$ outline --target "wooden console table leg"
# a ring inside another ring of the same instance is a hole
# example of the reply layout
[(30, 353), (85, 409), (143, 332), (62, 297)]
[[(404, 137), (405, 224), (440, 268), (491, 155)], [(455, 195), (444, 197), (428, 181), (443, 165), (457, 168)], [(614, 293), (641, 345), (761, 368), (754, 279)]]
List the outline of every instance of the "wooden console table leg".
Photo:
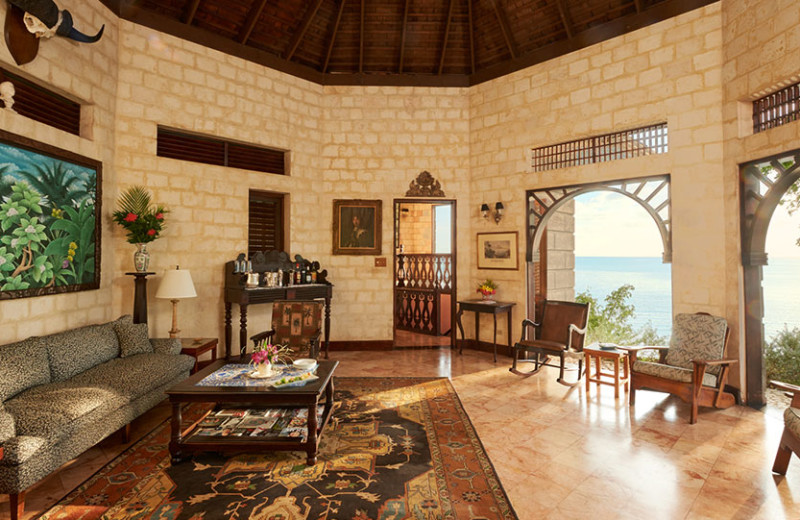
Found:
[(247, 305), (240, 305), (240, 329), (239, 333), (240, 351), (240, 360), (244, 357), (247, 347)]
[(331, 300), (330, 296), (325, 298), (324, 323), (325, 347), (325, 359), (329, 359), (329, 336), (330, 332)]
[(231, 356), (232, 327), (231, 325), (232, 319), (232, 311), (231, 313), (232, 304), (227, 302), (225, 304), (225, 354), (226, 360), (229, 360)]
[(619, 398), (620, 382), (620, 357), (614, 357), (614, 379), (615, 395), (615, 399)]
[(463, 354), (463, 348), (465, 341), (465, 335), (463, 327), (461, 318), (463, 313), (463, 310), (460, 306), (456, 315), (456, 322), (461, 334), (461, 342), (459, 350), (459, 354)]
[(169, 450), (171, 457), (171, 461), (174, 465), (180, 463), (183, 459), (183, 455), (181, 450), (182, 434), (182, 423), (181, 402), (173, 402), (172, 405), (171, 430), (171, 439), (169, 445)]
[(493, 359), (496, 364), (497, 361), (497, 314), (493, 312)]

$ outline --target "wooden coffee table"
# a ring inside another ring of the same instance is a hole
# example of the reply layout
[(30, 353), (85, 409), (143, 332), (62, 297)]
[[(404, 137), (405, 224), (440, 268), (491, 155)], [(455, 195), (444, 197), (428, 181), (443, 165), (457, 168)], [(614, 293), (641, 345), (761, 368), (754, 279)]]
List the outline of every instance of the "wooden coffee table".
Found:
[[(339, 361), (321, 360), (316, 370), (317, 379), (303, 386), (276, 390), (268, 386), (201, 386), (196, 384), (230, 362), (223, 360), (217, 360), (182, 382), (166, 391), (172, 406), (171, 433), (169, 449), (173, 463), (180, 463), (188, 453), (199, 451), (306, 451), (308, 465), (315, 465), (319, 440), (332, 412), (333, 404), (333, 374)], [(227, 436), (222, 437), (192, 436), (199, 424), (212, 410), (205, 414), (186, 429), (182, 428), (182, 405), (193, 402), (213, 403), (218, 405), (254, 408), (307, 408), (307, 440), (261, 438), (248, 436), (239, 437)], [(321, 420), (317, 420), (317, 407), (324, 392), (325, 396), (324, 407)]]
[[(601, 348), (599, 343), (594, 343), (585, 347), (583, 351), (585, 358), (586, 367), (585, 371), (587, 396), (590, 388), (590, 383), (604, 384), (614, 386), (615, 390), (615, 398), (619, 398), (620, 387), (623, 382), (626, 392), (628, 388), (629, 374), (628, 357), (626, 352), (618, 348), (609, 349)], [(601, 367), (601, 358), (611, 359), (614, 365), (614, 372), (609, 372), (603, 371)], [(595, 363), (595, 373), (593, 378), (591, 374), (592, 357), (594, 357)], [(623, 366), (623, 375), (620, 374), (620, 365), (621, 361)], [(604, 377), (611, 380), (603, 380)]]

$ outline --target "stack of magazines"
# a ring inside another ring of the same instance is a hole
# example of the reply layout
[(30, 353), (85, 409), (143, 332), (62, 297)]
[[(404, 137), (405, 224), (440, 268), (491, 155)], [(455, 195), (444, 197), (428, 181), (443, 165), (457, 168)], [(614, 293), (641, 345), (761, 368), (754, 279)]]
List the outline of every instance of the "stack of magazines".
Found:
[[(293, 439), (303, 443), (307, 438), (307, 408), (272, 408), (260, 409), (238, 408), (222, 408), (212, 412), (199, 423), (191, 438), (202, 437), (256, 437), (260, 439), (268, 439), (285, 441)], [(317, 424), (321, 423), (324, 405), (317, 405)]]

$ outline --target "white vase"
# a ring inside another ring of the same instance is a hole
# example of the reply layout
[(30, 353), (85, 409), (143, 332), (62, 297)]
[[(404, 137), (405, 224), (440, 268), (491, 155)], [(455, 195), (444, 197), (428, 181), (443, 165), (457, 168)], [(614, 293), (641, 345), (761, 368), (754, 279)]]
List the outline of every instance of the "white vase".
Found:
[(258, 375), (261, 377), (268, 377), (272, 375), (272, 365), (268, 361), (263, 363), (259, 363), (257, 366)]

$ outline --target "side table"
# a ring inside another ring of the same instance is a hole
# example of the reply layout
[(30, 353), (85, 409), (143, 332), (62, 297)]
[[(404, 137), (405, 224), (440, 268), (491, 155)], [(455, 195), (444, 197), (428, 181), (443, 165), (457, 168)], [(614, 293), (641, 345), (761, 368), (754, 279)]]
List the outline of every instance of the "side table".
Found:
[(195, 358), (195, 364), (191, 371), (191, 375), (195, 373), (201, 368), (200, 356), (207, 352), (211, 353), (210, 360), (203, 361), (202, 364), (204, 366), (216, 360), (217, 356), (218, 338), (181, 338), (182, 349), (180, 353), (189, 355)]
[(497, 314), (507, 313), (507, 322), (508, 344), (509, 348), (512, 348), (511, 335), (511, 308), (517, 304), (510, 302), (504, 302), (484, 300), (466, 300), (464, 301), (458, 301), (458, 308), (456, 319), (458, 327), (461, 333), (462, 342), (459, 351), (460, 355), (463, 351), (463, 347), (465, 340), (464, 330), (462, 325), (461, 318), (464, 311), (470, 311), (475, 312), (475, 336), (476, 346), (479, 342), (480, 320), (480, 313), (488, 313), (493, 315), (494, 324), (493, 347), (494, 362), (497, 362)]
[[(601, 348), (600, 344), (594, 343), (587, 346), (583, 349), (586, 365), (586, 384), (587, 396), (589, 391), (591, 383), (603, 384), (615, 387), (615, 398), (619, 398), (620, 387), (623, 382), (626, 393), (628, 391), (629, 381), (629, 368), (627, 352), (618, 348), (615, 344), (613, 348)], [(603, 371), (601, 367), (601, 361), (603, 358), (612, 360), (614, 365), (614, 372)], [(591, 373), (592, 361), (594, 357), (595, 365), (595, 372), (593, 378)], [(621, 378), (620, 369), (620, 365), (621, 361), (623, 366), (623, 373)], [(602, 380), (606, 378), (611, 380)]]

